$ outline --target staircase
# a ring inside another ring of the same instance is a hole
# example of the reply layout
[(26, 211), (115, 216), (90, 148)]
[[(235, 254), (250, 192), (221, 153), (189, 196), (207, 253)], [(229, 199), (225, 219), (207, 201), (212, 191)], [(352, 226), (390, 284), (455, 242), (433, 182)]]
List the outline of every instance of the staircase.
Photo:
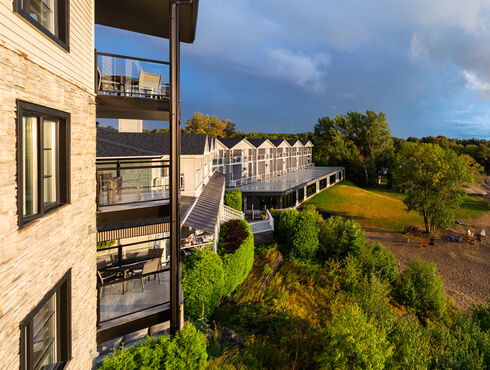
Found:
[(244, 214), (241, 212), (235, 209), (225, 205), (223, 207), (223, 211), (221, 215), (221, 223), (222, 223), (235, 219), (244, 219)]

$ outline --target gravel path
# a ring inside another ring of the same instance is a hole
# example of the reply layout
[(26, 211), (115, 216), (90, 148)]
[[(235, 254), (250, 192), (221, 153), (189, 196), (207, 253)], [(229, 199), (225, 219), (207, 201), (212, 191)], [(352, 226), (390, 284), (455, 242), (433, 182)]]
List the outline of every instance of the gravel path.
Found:
[[(406, 267), (406, 262), (417, 257), (436, 264), (438, 273), (444, 278), (446, 292), (452, 299), (454, 305), (464, 310), (468, 310), (473, 304), (484, 302), (490, 299), (490, 212), (487, 212), (483, 217), (477, 220), (467, 220), (464, 225), (456, 225), (442, 234), (434, 246), (429, 246), (425, 248), (419, 248), (419, 243), (428, 241), (423, 238), (413, 238), (407, 239), (406, 235), (367, 228), (366, 234), (369, 239), (383, 243), (395, 256), (399, 266), (399, 270), (403, 271)], [(474, 246), (465, 242), (453, 243), (445, 240), (446, 235), (464, 236), (468, 229), (473, 231), (486, 229), (487, 239)]]

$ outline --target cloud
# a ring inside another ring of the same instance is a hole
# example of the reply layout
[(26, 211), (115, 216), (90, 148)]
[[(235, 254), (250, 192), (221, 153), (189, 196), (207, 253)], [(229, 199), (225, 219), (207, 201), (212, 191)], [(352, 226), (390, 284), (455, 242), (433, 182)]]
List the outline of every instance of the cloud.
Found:
[(327, 53), (316, 53), (308, 55), (303, 52), (299, 51), (294, 52), (287, 49), (270, 49), (267, 51), (269, 67), (269, 73), (278, 78), (292, 82), (305, 89), (315, 92), (319, 92), (325, 90), (325, 81), (326, 69), (331, 62), (331, 56)]
[(490, 99), (490, 83), (479, 78), (475, 73), (471, 71), (463, 70), (461, 73), (466, 81), (466, 88), (479, 92), (481, 96), (487, 99)]
[(422, 35), (418, 33), (413, 33), (411, 40), (410, 47), (411, 57), (415, 60), (420, 58), (421, 59), (427, 61), (429, 57), (429, 52), (427, 47), (425, 43), (422, 39)]

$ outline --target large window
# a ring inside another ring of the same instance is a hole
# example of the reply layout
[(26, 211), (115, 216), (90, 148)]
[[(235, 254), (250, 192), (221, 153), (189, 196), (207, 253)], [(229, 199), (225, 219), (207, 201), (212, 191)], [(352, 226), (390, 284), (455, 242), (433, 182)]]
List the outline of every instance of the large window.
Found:
[(32, 369), (61, 369), (71, 357), (71, 270), (69, 270), (53, 289), (47, 294), (39, 304), (22, 322), (20, 326), (21, 330), (21, 347), (20, 351), (21, 361), (21, 369), (29, 370)]
[(17, 12), (49, 37), (54, 41), (67, 50), (69, 49), (68, 44), (69, 5), (69, 0), (16, 0), (15, 2)]
[(69, 201), (69, 114), (67, 113), (43, 107), (34, 104), (18, 101), (18, 204), (19, 224), (21, 228), (27, 223), (42, 216), (46, 213)]

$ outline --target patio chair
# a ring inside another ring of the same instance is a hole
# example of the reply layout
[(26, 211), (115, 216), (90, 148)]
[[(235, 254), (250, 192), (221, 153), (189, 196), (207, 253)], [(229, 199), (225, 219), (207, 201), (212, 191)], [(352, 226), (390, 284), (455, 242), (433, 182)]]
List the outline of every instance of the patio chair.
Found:
[(160, 259), (152, 259), (144, 264), (142, 268), (143, 269), (137, 269), (133, 270), (133, 274), (132, 276), (140, 277), (142, 290), (144, 291), (144, 278), (148, 276), (148, 281), (150, 280), (150, 276), (148, 274), (154, 273), (154, 278), (158, 277), (159, 284), (161, 283), (160, 279), (160, 275), (156, 272), (159, 270), (159, 264), (162, 264), (161, 263)]
[(116, 94), (120, 93), (123, 86), (121, 82), (115, 80), (116, 76), (110, 76), (102, 75), (99, 68), (97, 68), (97, 91), (108, 92), (115, 94)]
[(140, 96), (142, 94), (149, 94), (152, 96), (157, 95), (161, 95), (161, 91), (162, 75), (153, 73), (145, 72), (141, 69), (138, 84)]
[(103, 271), (97, 270), (97, 278), (98, 282), (101, 286), (100, 287), (100, 295), (102, 295), (103, 288), (102, 284), (106, 283), (110, 283), (111, 286), (118, 278), (117, 273), (113, 272)]
[(148, 258), (154, 259), (158, 259), (159, 263), (158, 269), (161, 269), (162, 267), (162, 260), (164, 249), (162, 248), (152, 248), (148, 249), (148, 255), (147, 253)]

